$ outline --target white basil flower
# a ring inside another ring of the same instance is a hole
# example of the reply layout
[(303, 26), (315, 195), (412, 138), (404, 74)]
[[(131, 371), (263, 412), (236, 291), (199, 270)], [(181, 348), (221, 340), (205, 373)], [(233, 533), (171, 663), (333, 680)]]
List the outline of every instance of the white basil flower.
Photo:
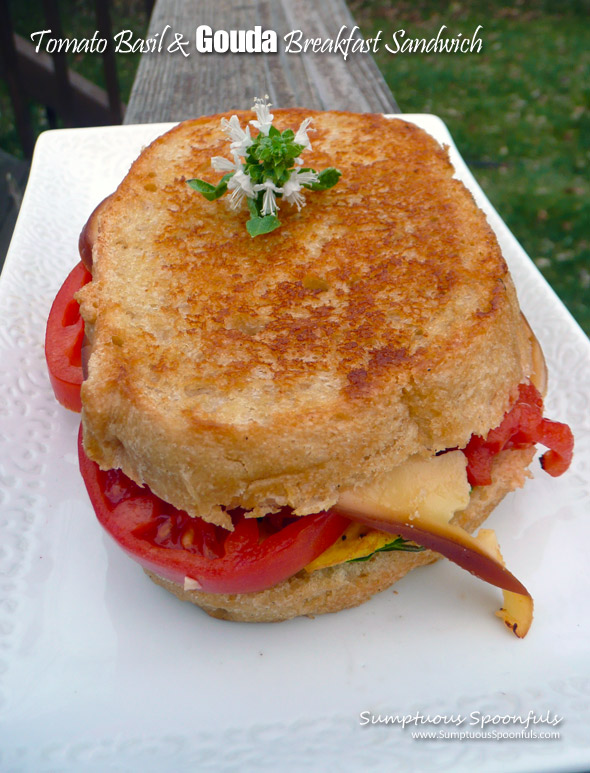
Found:
[(307, 130), (312, 121), (312, 118), (306, 118), (301, 124), (294, 138), (294, 142), (297, 144), (302, 145), (307, 149), (311, 150), (312, 148), (311, 143), (308, 137)]
[(244, 132), (239, 122), (237, 115), (233, 115), (229, 120), (225, 118), (221, 118), (221, 128), (231, 141), (230, 150), (239, 155), (245, 155), (247, 148), (253, 143), (248, 126)]
[(267, 215), (271, 215), (275, 214), (278, 208), (275, 194), (283, 192), (283, 188), (277, 187), (273, 181), (268, 179), (262, 183), (254, 186), (254, 192), (264, 191), (261, 213), (263, 217)]
[(211, 165), (214, 170), (227, 173), (230, 172), (236, 172), (243, 169), (242, 164), (238, 155), (234, 153), (234, 160), (232, 161), (224, 157), (218, 156), (211, 157)]
[(283, 198), (289, 203), (296, 206), (299, 211), (306, 203), (302, 191), (304, 184), (312, 184), (316, 182), (318, 178), (317, 172), (311, 171), (302, 171), (293, 170), (283, 188)]
[(268, 101), (268, 95), (265, 95), (264, 99), (259, 98), (255, 98), (252, 110), (257, 114), (257, 120), (250, 121), (251, 124), (260, 131), (263, 135), (267, 135), (274, 119), (274, 115), (270, 113), (269, 109), (271, 105)]
[(290, 204), (296, 206), (299, 211), (305, 205), (305, 200), (303, 195), (301, 192), (302, 188), (298, 183), (289, 181), (284, 186), (283, 198)]
[(317, 182), (319, 177), (318, 173), (312, 170), (303, 171), (293, 172), (290, 176), (296, 175), (297, 182), (301, 185), (311, 185)]
[(233, 191), (230, 200), (230, 205), (233, 209), (237, 209), (241, 206), (242, 202), (245, 197), (251, 198), (255, 198), (255, 191), (252, 185), (251, 178), (240, 169), (228, 180), (227, 187), (228, 191)]

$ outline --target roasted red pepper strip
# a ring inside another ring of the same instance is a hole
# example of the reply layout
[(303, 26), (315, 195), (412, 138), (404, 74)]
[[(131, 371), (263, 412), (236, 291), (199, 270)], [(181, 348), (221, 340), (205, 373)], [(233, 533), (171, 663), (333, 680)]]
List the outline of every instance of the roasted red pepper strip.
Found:
[(474, 434), (464, 450), (468, 461), (467, 472), (470, 485), (491, 485), (491, 469), (493, 457), (503, 450), (513, 448), (524, 448), (539, 442), (550, 449), (541, 457), (541, 465), (546, 472), (553, 476), (559, 476), (569, 468), (573, 453), (574, 438), (570, 428), (565, 424), (542, 418), (543, 404), (541, 395), (532, 384), (527, 385), (521, 384), (517, 400), (498, 427), (490, 431), (485, 439)]

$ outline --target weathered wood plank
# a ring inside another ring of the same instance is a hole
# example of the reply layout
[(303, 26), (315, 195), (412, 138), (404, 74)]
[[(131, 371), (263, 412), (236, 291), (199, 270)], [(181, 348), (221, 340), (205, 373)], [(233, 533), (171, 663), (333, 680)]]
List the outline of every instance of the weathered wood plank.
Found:
[[(355, 23), (344, 0), (202, 0), (197, 4), (189, 0), (157, 0), (152, 16), (148, 37), (159, 35), (170, 25), (164, 41), (165, 45), (173, 41), (175, 31), (189, 39), (189, 56), (185, 57), (179, 52), (146, 53), (142, 56), (125, 117), (125, 123), (172, 121), (248, 106), (254, 96), (268, 94), (275, 107), (301, 106), (317, 109), (338, 109), (362, 112), (400, 112), (396, 102), (369, 53), (350, 54), (346, 62), (340, 53), (286, 53), (282, 38), (293, 30), (302, 30), (302, 38), (335, 39), (342, 26), (347, 27), (346, 36), (355, 28)], [(280, 50), (275, 54), (198, 54), (195, 48), (195, 28), (205, 23), (213, 29), (252, 29), (256, 25), (277, 31)]]

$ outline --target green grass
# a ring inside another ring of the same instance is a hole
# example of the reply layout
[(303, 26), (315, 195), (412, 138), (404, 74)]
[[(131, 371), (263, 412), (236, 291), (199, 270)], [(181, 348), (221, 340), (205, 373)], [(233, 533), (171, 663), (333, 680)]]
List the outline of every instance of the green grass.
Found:
[(590, 2), (528, 2), (512, 3), (454, 2), (441, 11), (441, 4), (428, 0), (397, 2), (350, 0), (349, 6), (367, 38), (382, 30), (384, 42), (390, 42), (393, 31), (404, 29), (408, 38), (434, 38), (443, 23), (448, 26), (445, 35), (471, 35), (481, 23), (482, 54), (389, 54), (382, 45), (376, 60), (403, 112), (434, 112), (446, 122), (461, 152), (495, 207), (583, 328), (590, 335), (590, 136)]

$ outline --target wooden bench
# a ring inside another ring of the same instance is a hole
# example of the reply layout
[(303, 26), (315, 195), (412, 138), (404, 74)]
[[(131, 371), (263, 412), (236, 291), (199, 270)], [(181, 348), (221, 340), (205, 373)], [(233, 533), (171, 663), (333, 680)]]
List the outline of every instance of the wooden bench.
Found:
[[(302, 106), (314, 109), (337, 109), (361, 112), (399, 112), (399, 108), (370, 53), (350, 54), (345, 62), (341, 53), (285, 53), (284, 36), (295, 30), (302, 30), (302, 40), (312, 38), (335, 39), (343, 26), (347, 36), (354, 30), (356, 38), (361, 36), (344, 0), (201, 0), (156, 0), (147, 36), (160, 39), (168, 24), (164, 43), (172, 42), (175, 31), (188, 39), (189, 57), (177, 52), (146, 53), (142, 56), (125, 115), (125, 123), (174, 121), (227, 110), (250, 107), (253, 97), (268, 94), (274, 107)], [(258, 25), (278, 34), (278, 51), (274, 54), (197, 53), (195, 46), (195, 29), (204, 23), (214, 30), (249, 30)]]

